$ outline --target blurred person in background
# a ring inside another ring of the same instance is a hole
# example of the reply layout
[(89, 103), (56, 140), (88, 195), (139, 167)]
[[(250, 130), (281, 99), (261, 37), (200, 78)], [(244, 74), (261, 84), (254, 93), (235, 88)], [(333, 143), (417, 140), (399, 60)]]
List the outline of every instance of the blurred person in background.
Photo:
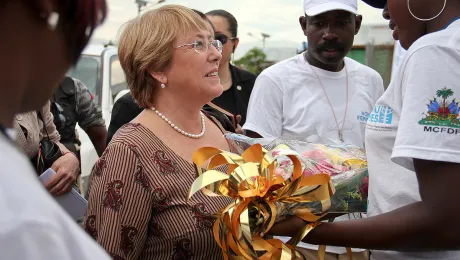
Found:
[(60, 135), (60, 141), (68, 149), (74, 153), (80, 158), (79, 153), (79, 147), (80, 143), (77, 137), (76, 130), (76, 123), (87, 133), (95, 148), (100, 157), (106, 148), (107, 129), (102, 114), (101, 108), (94, 103), (93, 97), (86, 86), (80, 80), (66, 76), (59, 85), (52, 97), (51, 102), (51, 111), (54, 117), (54, 123)]
[(61, 80), (72, 64), (75, 64), (93, 32), (106, 16), (106, 3), (102, 0), (54, 1), (38, 0), (36, 1), (1, 1), (0, 6), (0, 31), (2, 38), (0, 52), (0, 76), (2, 84), (2, 92), (0, 106), (0, 207), (2, 211), (0, 218), (0, 259), (23, 259), (46, 260), (51, 259), (78, 260), (87, 259), (108, 260), (109, 256), (88, 236), (54, 200), (44, 188), (31, 165), (28, 157), (23, 154), (13, 142), (15, 136), (13, 122), (17, 114), (40, 110), (49, 99)]
[(247, 110), (250, 96), (257, 76), (250, 72), (238, 68), (232, 65), (231, 62), (232, 57), (239, 43), (238, 32), (238, 23), (235, 17), (225, 10), (213, 10), (205, 14), (213, 25), (215, 30), (215, 38), (223, 43), (222, 60), (219, 69), (219, 76), (224, 90), (223, 94), (211, 101), (216, 105), (237, 116), (238, 123), (242, 125), (245, 123)]
[[(460, 224), (456, 219), (460, 214), (460, 190), (458, 186), (460, 179), (460, 148), (459, 144), (460, 124), (460, 112), (458, 100), (460, 96), (460, 0), (411, 0), (407, 1), (395, 0), (364, 0), (369, 4), (382, 10), (383, 17), (389, 21), (389, 26), (393, 31), (393, 38), (400, 41), (402, 46), (407, 52), (397, 69), (395, 77), (383, 95), (377, 102), (367, 123), (366, 134), (366, 149), (369, 173), (369, 193), (368, 218), (358, 220), (333, 223), (323, 223), (308, 234), (304, 241), (316, 244), (367, 248), (371, 249), (371, 260), (408, 260), (431, 259), (454, 260), (460, 259)], [(305, 226), (305, 221), (295, 217), (274, 226), (274, 233), (296, 234), (300, 227)]]
[[(79, 174), (79, 161), (76, 155), (67, 149), (60, 141), (60, 136), (53, 122), (53, 116), (50, 110), (50, 101), (47, 101), (45, 105), (39, 110), (20, 114), (16, 116), (13, 122), (13, 128), (16, 134), (15, 141), (17, 145), (29, 158), (38, 175), (40, 175), (50, 167), (57, 173), (46, 185), (46, 187), (52, 195), (59, 196), (69, 192), (76, 182)], [(50, 149), (46, 151), (42, 144), (43, 139), (48, 140), (57, 149)], [(47, 165), (44, 158), (50, 153), (53, 153), (54, 161), (51, 165)]]
[(215, 242), (212, 229), (214, 213), (227, 206), (232, 200), (222, 197), (210, 197), (200, 193), (186, 201), (187, 193), (195, 178), (192, 156), (195, 151), (204, 146), (210, 146), (229, 151), (229, 145), (223, 135), (225, 131), (216, 119), (203, 113), (202, 107), (222, 93), (218, 70), (222, 47), (221, 43), (215, 39), (209, 25), (195, 11), (178, 5), (166, 5), (150, 11), (126, 23), (119, 42), (119, 57), (133, 98), (143, 110), (135, 119), (118, 130), (92, 172), (85, 228), (110, 254), (124, 260), (183, 259), (195, 259), (199, 260), (222, 259), (222, 251)]
[[(140, 107), (134, 100), (131, 93), (127, 93), (117, 100), (113, 106), (106, 144), (108, 145), (119, 128), (131, 121), (141, 113), (144, 109)], [(229, 115), (215, 106), (209, 102), (203, 107), (203, 111), (208, 114), (216, 118), (222, 125), (224, 129), (230, 132), (235, 132), (242, 128), (234, 123), (240, 118), (233, 118), (233, 115)], [(196, 13), (203, 19), (205, 20), (207, 25), (209, 26), (209, 30), (214, 33), (214, 28), (212, 24), (206, 16), (201, 12), (197, 10), (191, 9)]]

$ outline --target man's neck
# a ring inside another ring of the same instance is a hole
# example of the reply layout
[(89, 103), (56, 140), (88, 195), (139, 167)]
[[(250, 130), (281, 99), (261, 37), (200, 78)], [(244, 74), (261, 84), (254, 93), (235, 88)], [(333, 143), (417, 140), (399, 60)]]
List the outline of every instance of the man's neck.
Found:
[(335, 64), (325, 64), (317, 60), (308, 53), (308, 52), (309, 51), (305, 52), (304, 56), (307, 62), (313, 66), (325, 70), (333, 72), (338, 72), (342, 70), (344, 66), (344, 63), (343, 58), (339, 63)]

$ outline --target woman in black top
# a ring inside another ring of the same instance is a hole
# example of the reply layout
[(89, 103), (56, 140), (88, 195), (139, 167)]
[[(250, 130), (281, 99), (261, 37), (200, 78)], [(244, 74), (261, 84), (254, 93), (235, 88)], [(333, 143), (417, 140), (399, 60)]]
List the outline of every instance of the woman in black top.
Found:
[(222, 59), (220, 63), (218, 72), (224, 91), (222, 95), (213, 100), (213, 103), (235, 115), (241, 116), (240, 126), (244, 124), (246, 117), (247, 108), (252, 90), (256, 79), (256, 75), (250, 72), (238, 68), (230, 64), (230, 60), (238, 45), (239, 41), (237, 35), (238, 23), (234, 16), (226, 11), (222, 10), (214, 10), (207, 13), (206, 15), (213, 25), (215, 30), (215, 38), (223, 43)]

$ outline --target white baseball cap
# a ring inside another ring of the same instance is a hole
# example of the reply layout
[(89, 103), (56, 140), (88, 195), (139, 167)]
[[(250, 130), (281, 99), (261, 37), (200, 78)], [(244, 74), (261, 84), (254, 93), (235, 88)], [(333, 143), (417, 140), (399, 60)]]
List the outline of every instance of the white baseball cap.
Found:
[(357, 0), (304, 0), (304, 10), (306, 15), (311, 16), (315, 16), (325, 12), (336, 10), (342, 10), (350, 12), (354, 14), (358, 14), (357, 9)]

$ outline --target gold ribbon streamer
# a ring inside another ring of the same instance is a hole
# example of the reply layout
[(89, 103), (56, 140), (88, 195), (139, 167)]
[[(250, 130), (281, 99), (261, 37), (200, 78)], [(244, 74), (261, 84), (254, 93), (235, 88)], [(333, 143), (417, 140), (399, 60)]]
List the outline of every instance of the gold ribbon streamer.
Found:
[[(268, 151), (259, 144), (255, 144), (243, 152), (241, 156), (210, 147), (201, 148), (194, 153), (193, 159), (199, 176), (192, 185), (188, 194), (188, 200), (199, 190), (210, 196), (224, 196), (234, 199), (234, 203), (232, 203), (218, 213), (213, 228), (213, 232), (216, 242), (223, 251), (224, 259), (290, 260), (296, 257), (295, 245), (317, 226), (316, 222), (327, 213), (331, 205), (330, 198), (335, 191), (329, 175), (319, 174), (307, 177), (302, 176), (302, 168), (298, 154), (284, 145), (279, 146), (272, 151)], [(307, 226), (286, 244), (277, 239), (264, 240), (263, 235), (269, 231), (275, 222), (278, 214), (275, 202), (286, 203), (309, 202), (320, 202), (322, 206), (321, 213), (312, 213), (310, 209), (304, 208), (295, 210), (294, 213), (299, 217), (311, 223)], [(289, 158), (293, 164), (292, 176), (286, 180), (274, 174), (276, 159), (282, 156)], [(250, 206), (254, 207), (262, 217), (262, 222), (251, 230), (249, 212)], [(227, 173), (221, 172), (214, 168), (227, 164), (228, 168)], [(208, 161), (206, 170), (200, 168)]]

